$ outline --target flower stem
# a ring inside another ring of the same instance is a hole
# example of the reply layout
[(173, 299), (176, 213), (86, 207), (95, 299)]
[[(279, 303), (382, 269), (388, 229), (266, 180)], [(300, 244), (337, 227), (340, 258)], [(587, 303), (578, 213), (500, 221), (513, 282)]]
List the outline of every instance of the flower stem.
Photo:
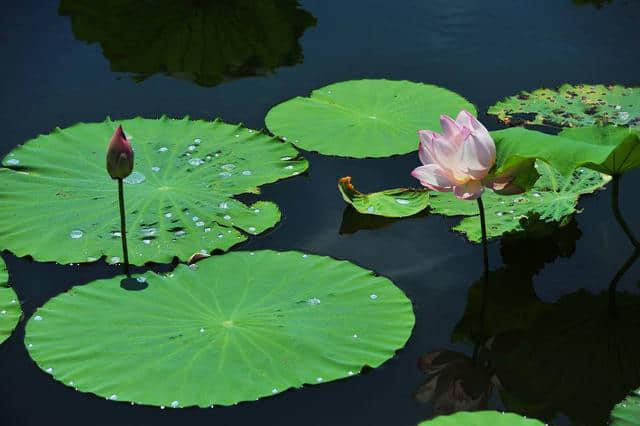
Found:
[(634, 250), (634, 251), (621, 267), (616, 273), (611, 281), (609, 285), (608, 291), (609, 295), (609, 311), (612, 316), (615, 317), (617, 316), (617, 308), (616, 297), (617, 285), (628, 270), (640, 256), (640, 248)]
[(612, 193), (611, 204), (615, 219), (619, 224), (636, 249), (640, 248), (640, 244), (627, 224), (622, 216), (619, 206), (619, 189), (620, 175), (612, 175)]
[[(485, 314), (488, 296), (489, 286), (489, 271), (488, 248), (485, 214), (483, 203), (480, 196), (477, 200), (480, 216), (482, 238), (483, 254), (483, 296), (480, 315), (480, 334), (482, 334), (482, 339), (484, 339), (484, 330)], [(478, 358), (477, 343), (473, 356), (474, 361)]]
[(123, 182), (123, 178), (117, 179), (118, 183), (119, 206), (121, 227), (121, 237), (123, 253), (124, 261), (123, 265), (124, 271), (127, 277), (130, 277), (129, 264), (127, 243), (126, 232), (126, 223), (124, 201)]

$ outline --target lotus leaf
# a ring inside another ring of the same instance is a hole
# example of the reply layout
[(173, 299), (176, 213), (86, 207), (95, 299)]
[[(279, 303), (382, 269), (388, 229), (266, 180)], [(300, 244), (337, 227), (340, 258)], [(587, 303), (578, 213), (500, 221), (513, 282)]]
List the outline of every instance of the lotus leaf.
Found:
[(410, 335), (414, 322), (411, 301), (390, 281), (348, 262), (296, 252), (257, 251), (253, 252), (234, 252), (205, 259), (191, 266), (179, 265), (174, 272), (164, 276), (149, 272), (136, 278), (149, 284), (144, 290), (134, 292), (121, 289), (120, 277), (95, 281), (56, 296), (36, 311), (26, 326), (25, 342), (31, 356), (42, 369), (66, 385), (113, 400), (168, 407), (227, 405), (254, 400), (307, 384), (318, 384), (358, 374), (364, 366), (377, 367), (394, 355), (395, 351), (403, 347)]
[(31, 255), (35, 260), (68, 263), (95, 261), (104, 255), (111, 264), (120, 262), (121, 249), (117, 186), (105, 170), (106, 147), (115, 127), (121, 123), (135, 150), (134, 172), (125, 179), (125, 197), (130, 262), (138, 266), (149, 261), (167, 263), (175, 257), (184, 260), (199, 251), (227, 250), (232, 246), (274, 226), (280, 220), (280, 211), (274, 203), (259, 201), (249, 206), (231, 197), (244, 193), (258, 193), (257, 186), (302, 173), (308, 165), (290, 145), (256, 131), (218, 121), (209, 122), (163, 118), (157, 120), (139, 118), (98, 123), (82, 123), (38, 137), (14, 149), (3, 159), (0, 171), (0, 245), (20, 256)]
[(12, 288), (9, 287), (8, 282), (8, 274), (6, 266), (3, 259), (0, 257), (0, 343), (4, 342), (11, 334), (21, 316), (21, 310), (17, 295)]
[(432, 420), (422, 422), (418, 426), (541, 426), (544, 424), (539, 421), (534, 419), (528, 419), (513, 413), (509, 413), (493, 411), (482, 411), (470, 412), (462, 411), (451, 415), (437, 417)]

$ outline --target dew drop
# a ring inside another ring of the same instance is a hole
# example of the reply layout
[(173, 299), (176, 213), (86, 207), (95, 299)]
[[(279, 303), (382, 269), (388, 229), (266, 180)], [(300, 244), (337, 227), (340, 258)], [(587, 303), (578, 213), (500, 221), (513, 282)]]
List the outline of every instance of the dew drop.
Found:
[(144, 244), (148, 245), (151, 244), (151, 240), (147, 239), (144, 239), (142, 240)]
[(43, 319), (40, 315), (36, 315), (34, 318), (34, 320), (39, 321), (41, 321)]
[(158, 150), (158, 152), (167, 152), (168, 150), (168, 148), (166, 147), (160, 147)]
[(288, 161), (292, 159), (292, 157), (288, 156), (284, 156), (279, 159), (282, 161)]
[(293, 165), (289, 165), (284, 168), (287, 170), (291, 170), (293, 169)]
[(146, 178), (142, 173), (135, 171), (134, 170), (129, 176), (124, 179), (124, 182), (128, 184), (139, 184), (143, 183), (146, 179)]
[(219, 208), (223, 209), (227, 209), (228, 207), (228, 203), (226, 202), (220, 202), (219, 204)]
[(195, 223), (196, 225), (196, 226), (200, 227), (204, 226), (205, 223), (203, 221), (199, 221)]
[(249, 232), (254, 233), (256, 232), (256, 228), (254, 227), (249, 227), (248, 230)]
[(114, 232), (111, 232), (112, 237), (117, 237), (117, 238), (121, 237), (121, 232), (117, 231), (112, 231)]
[(180, 231), (177, 231), (173, 234), (177, 237), (180, 237), (186, 235), (186, 231), (182, 230), (178, 230)]
[(354, 374), (353, 371), (349, 371), (348, 374), (350, 376), (352, 376)]
[(251, 174), (253, 173), (249, 170), (244, 170), (243, 172), (242, 170), (242, 175), (247, 176), (253, 175)]
[(164, 216), (166, 218), (170, 218), (172, 217), (172, 213), (168, 212), (169, 213), (165, 213)]
[(117, 400), (117, 395), (115, 394), (113, 394), (107, 399), (112, 400)]
[(199, 217), (197, 216), (193, 216), (192, 219), (194, 222), (198, 221), (199, 219)]
[(307, 300), (307, 303), (311, 305), (319, 305), (321, 303), (320, 299), (314, 297)]
[(200, 330), (200, 333), (204, 333), (205, 331), (205, 329), (204, 328), (200, 328), (199, 332)]
[(189, 151), (194, 151), (196, 148), (196, 146), (192, 145), (191, 144), (188, 148)]
[(237, 138), (241, 135), (238, 134), (236, 134), (235, 137)]
[(358, 338), (358, 336), (359, 335), (355, 334), (354, 333), (353, 338)]
[(203, 160), (199, 158), (192, 158), (187, 162), (191, 165), (196, 166), (200, 166), (198, 165), (204, 164), (204, 160)]
[(375, 294), (371, 294), (370, 297), (371, 300), (375, 300), (379, 297)]
[(150, 169), (154, 172), (158, 172), (160, 171), (160, 167), (155, 166)]
[(532, 196), (537, 197), (541, 197), (541, 194), (536, 192), (532, 194), (534, 195)]
[(372, 206), (369, 206), (367, 209), (367, 210), (369, 213), (373, 213), (375, 210), (376, 209)]
[(7, 165), (17, 165), (21, 162), (17, 159), (13, 158), (9, 159), (6, 162)]
[(272, 391), (273, 395), (274, 394), (278, 392), (277, 388), (273, 388)]
[(496, 212), (496, 216), (503, 216), (503, 213), (501, 212)]
[(219, 234), (216, 236), (220, 239), (224, 237), (224, 235), (223, 234)]
[(53, 368), (50, 367), (46, 369), (46, 372), (51, 373), (53, 372)]
[(219, 176), (222, 177), (228, 177), (232, 176), (232, 174), (228, 172), (223, 172), (219, 173)]
[(171, 407), (173, 408), (177, 408), (179, 404), (179, 402), (178, 401), (174, 401), (171, 403)]
[(120, 263), (120, 258), (116, 256), (115, 256), (111, 258), (111, 263), (116, 264), (116, 263)]
[(321, 377), (319, 377), (315, 380), (318, 382), (322, 382), (323, 380), (323, 378)]
[(204, 229), (204, 232), (209, 233), (207, 232), (211, 232), (211, 228), (208, 227)]
[(0, 314), (4, 315), (5, 313), (6, 315), (6, 310), (2, 310), (1, 312), (0, 310)]
[(307, 254), (303, 254), (302, 256), (303, 258), (307, 258), (309, 256)]
[(225, 215), (223, 218), (226, 220), (230, 220), (232, 219), (230, 215)]
[(409, 200), (403, 199), (395, 199), (395, 200), (398, 204), (405, 205), (409, 204), (410, 202)]
[(82, 237), (83, 235), (83, 231), (79, 230), (72, 230), (70, 233), (70, 237), (73, 239), (78, 239)]
[(201, 139), (199, 138), (195, 138), (193, 141), (193, 142), (195, 145), (199, 145), (201, 143)]
[(163, 406), (162, 404), (160, 407), (161, 410), (164, 410), (165, 408), (164, 404)]
[(254, 213), (258, 214), (259, 212), (260, 214), (260, 209), (254, 209)]
[(143, 283), (147, 281), (145, 277), (141, 276), (141, 277), (136, 278), (137, 282)]
[(231, 171), (237, 167), (233, 164), (229, 163), (221, 166), (222, 169), (226, 171)]

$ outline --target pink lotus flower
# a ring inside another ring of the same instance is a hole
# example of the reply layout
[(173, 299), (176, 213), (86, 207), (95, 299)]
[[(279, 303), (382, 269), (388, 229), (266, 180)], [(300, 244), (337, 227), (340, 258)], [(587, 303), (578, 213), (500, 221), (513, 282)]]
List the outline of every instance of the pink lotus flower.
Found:
[(490, 186), (497, 190), (505, 189), (512, 178), (506, 177), (483, 182), (496, 160), (496, 150), (494, 142), (488, 131), (473, 115), (466, 111), (461, 111), (455, 120), (445, 115), (441, 115), (440, 122), (443, 131), (442, 135), (429, 130), (419, 130), (419, 157), (423, 165), (413, 170), (412, 176), (420, 180), (422, 185), (439, 192), (449, 192), (453, 191), (457, 198), (464, 200), (471, 200), (479, 198), (484, 190), (484, 186)]
[(121, 126), (118, 126), (113, 135), (109, 144), (107, 152), (106, 164), (109, 175), (114, 179), (122, 179), (130, 175), (132, 171), (134, 162), (134, 153), (131, 145), (125, 135)]

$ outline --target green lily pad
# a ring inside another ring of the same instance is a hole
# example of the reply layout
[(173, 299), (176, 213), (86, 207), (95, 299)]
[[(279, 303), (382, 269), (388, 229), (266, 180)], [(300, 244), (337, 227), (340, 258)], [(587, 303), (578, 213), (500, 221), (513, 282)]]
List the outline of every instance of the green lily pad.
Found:
[(228, 0), (223, 2), (155, 0), (151, 2), (141, 2), (134, 0), (115, 0), (107, 3), (88, 0), (60, 0), (59, 14), (70, 17), (74, 36), (79, 40), (99, 44), (113, 71), (130, 72), (138, 82), (158, 73), (189, 80), (204, 86), (212, 86), (224, 81), (245, 76), (269, 74), (277, 68), (302, 62), (303, 55), (298, 40), (308, 27), (315, 25), (316, 19), (308, 12), (301, 8), (296, 0), (265, 0), (249, 3), (239, 0)]
[[(539, 89), (532, 92), (522, 92), (515, 96), (508, 97), (489, 108), (488, 113), (495, 115), (502, 121), (509, 124), (531, 124), (538, 125), (545, 124), (574, 127), (608, 123), (617, 125), (632, 126), (640, 126), (640, 88), (630, 88), (621, 86), (587, 85), (578, 85), (574, 86), (565, 84), (557, 90), (545, 89)], [(533, 115), (522, 119), (518, 118), (518, 114)]]
[[(594, 192), (608, 182), (609, 178), (597, 172), (586, 169), (578, 169), (571, 177), (565, 177), (543, 162), (536, 162), (536, 168), (541, 176), (530, 191), (516, 195), (499, 195), (488, 189), (482, 196), (484, 203), (487, 222), (487, 238), (496, 238), (506, 233), (523, 231), (530, 223), (547, 222), (566, 223), (571, 215), (575, 213), (579, 196)], [(339, 189), (345, 201), (353, 206), (359, 213), (396, 217), (405, 217), (413, 215), (428, 207), (430, 212), (447, 216), (467, 216), (452, 229), (462, 233), (473, 242), (481, 242), (481, 232), (478, 208), (476, 203), (458, 199), (451, 193), (443, 193), (407, 188), (395, 189), (369, 194), (362, 194), (350, 183), (350, 179), (343, 178), (340, 182)]]
[(114, 122), (108, 119), (101, 123), (82, 123), (38, 137), (16, 148), (3, 159), (0, 176), (0, 245), (20, 256), (31, 255), (35, 260), (69, 263), (94, 261), (104, 255), (109, 263), (118, 263), (122, 254), (121, 249), (117, 185), (107, 174), (105, 166), (106, 145), (116, 125), (121, 124), (130, 138), (135, 151), (134, 172), (124, 181), (130, 263), (140, 265), (150, 261), (166, 263), (177, 257), (183, 260), (200, 251), (224, 250), (274, 226), (280, 220), (280, 211), (274, 203), (261, 201), (249, 206), (233, 198), (237, 194), (259, 192), (257, 186), (302, 173), (309, 166), (290, 145), (256, 131), (218, 121), (193, 121), (186, 118), (177, 120), (164, 117), (158, 120), (138, 118)]
[(323, 154), (357, 158), (374, 157), (385, 157), (397, 154), (403, 154), (417, 150), (418, 143), (417, 130), (422, 129), (440, 129), (439, 116), (443, 113), (454, 117), (463, 109), (475, 114), (475, 107), (456, 93), (436, 86), (406, 81), (373, 80), (365, 79), (339, 82), (314, 90), (309, 97), (296, 97), (274, 107), (266, 115), (265, 122), (271, 132), (292, 142), (298, 147)]
[(611, 414), (611, 426), (636, 426), (640, 425), (640, 389), (638, 389), (624, 400), (615, 406)]
[(418, 426), (521, 426), (541, 426), (544, 424), (537, 420), (523, 417), (513, 413), (509, 413), (493, 411), (484, 411), (468, 412), (462, 411), (451, 415), (435, 417), (435, 419), (422, 422)]
[(22, 313), (17, 296), (13, 289), (8, 286), (8, 274), (6, 266), (2, 258), (0, 258), (0, 343), (4, 342), (11, 334), (18, 322)]
[(414, 322), (411, 302), (393, 283), (349, 262), (295, 252), (258, 251), (229, 253), (197, 262), (196, 270), (181, 264), (172, 274), (162, 276), (149, 272), (137, 278), (149, 284), (145, 290), (133, 292), (120, 289), (120, 277), (92, 282), (55, 297), (35, 312), (26, 325), (25, 342), (31, 356), (42, 369), (64, 384), (114, 400), (169, 407), (228, 405), (276, 394), (290, 388), (331, 381), (358, 374), (364, 366), (377, 367), (394, 355), (409, 339)]
[(591, 168), (610, 175), (620, 175), (635, 168), (640, 167), (640, 132), (623, 127), (605, 126), (593, 126), (591, 127), (572, 128), (563, 130), (560, 134), (560, 136), (596, 146), (602, 146), (608, 148), (610, 152), (606, 159), (598, 163), (589, 163), (585, 165)]

